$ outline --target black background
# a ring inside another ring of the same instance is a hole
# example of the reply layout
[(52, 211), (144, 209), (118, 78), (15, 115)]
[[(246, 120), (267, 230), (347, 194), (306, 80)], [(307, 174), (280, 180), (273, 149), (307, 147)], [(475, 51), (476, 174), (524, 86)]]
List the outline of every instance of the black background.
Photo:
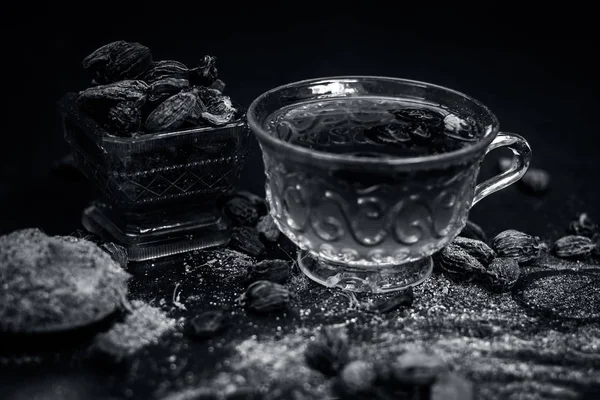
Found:
[[(40, 226), (49, 233), (68, 233), (79, 227), (80, 210), (95, 195), (83, 179), (54, 172), (52, 163), (67, 153), (56, 110), (56, 102), (66, 92), (84, 89), (90, 78), (81, 66), (81, 60), (97, 47), (114, 40), (138, 41), (150, 47), (155, 59), (175, 59), (192, 66), (205, 54), (217, 55), (220, 75), (227, 85), (225, 92), (245, 107), (264, 91), (281, 84), (313, 77), (354, 74), (394, 76), (431, 82), (463, 91), (486, 104), (497, 114), (503, 129), (525, 135), (534, 151), (533, 166), (547, 169), (552, 175), (552, 189), (546, 196), (534, 197), (523, 194), (514, 186), (486, 198), (472, 210), (471, 217), (491, 232), (509, 228), (521, 229), (545, 237), (557, 237), (577, 212), (586, 211), (600, 219), (598, 127), (598, 88), (594, 13), (587, 7), (573, 2), (556, 4), (495, 2), (362, 2), (339, 5), (295, 2), (263, 3), (204, 2), (182, 3), (167, 1), (141, 4), (100, 2), (73, 4), (24, 4), (5, 10), (9, 20), (2, 26), (6, 40), (4, 109), (0, 183), (0, 229), (2, 233), (26, 226)], [(239, 185), (262, 194), (264, 183), (259, 149), (255, 144)], [(494, 173), (494, 154), (483, 164), (481, 179)]]

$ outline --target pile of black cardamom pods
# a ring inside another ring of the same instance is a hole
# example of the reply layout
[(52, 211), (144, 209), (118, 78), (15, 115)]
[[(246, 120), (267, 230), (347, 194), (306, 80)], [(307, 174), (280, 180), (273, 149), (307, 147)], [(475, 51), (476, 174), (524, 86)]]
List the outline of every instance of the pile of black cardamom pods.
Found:
[(481, 283), (493, 291), (502, 292), (509, 290), (515, 285), (521, 274), (521, 265), (526, 265), (533, 262), (539, 258), (543, 251), (549, 251), (557, 257), (565, 259), (583, 259), (595, 256), (600, 256), (600, 226), (592, 221), (586, 213), (582, 213), (576, 220), (572, 221), (569, 227), (569, 234), (557, 240), (552, 246), (548, 246), (538, 238), (517, 230), (511, 229), (501, 232), (488, 242), (487, 238), (483, 230), (477, 225), (469, 221), (459, 236), (442, 250), (434, 255), (434, 260), (436, 267), (440, 268), (446, 276), (454, 280)]
[(225, 84), (217, 78), (216, 57), (204, 55), (197, 67), (189, 68), (183, 63), (172, 60), (154, 61), (150, 49), (140, 43), (117, 41), (102, 46), (87, 56), (83, 61), (83, 67), (93, 74), (92, 86), (80, 92), (76, 103), (99, 123), (104, 126), (109, 134), (126, 137), (144, 134), (159, 133), (201, 126), (223, 126), (240, 118), (240, 112), (232, 103), (230, 98), (222, 94)]

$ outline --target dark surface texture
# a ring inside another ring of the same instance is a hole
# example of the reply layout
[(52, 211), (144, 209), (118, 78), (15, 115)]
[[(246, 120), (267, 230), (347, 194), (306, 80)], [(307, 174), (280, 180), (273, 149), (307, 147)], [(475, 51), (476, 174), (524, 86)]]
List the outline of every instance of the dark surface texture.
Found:
[[(14, 75), (4, 75), (15, 88), (9, 92), (0, 158), (0, 235), (24, 227), (39, 227), (49, 234), (70, 234), (80, 227), (81, 210), (96, 196), (93, 189), (76, 171), (56, 163), (68, 153), (56, 111), (56, 103), (64, 93), (84, 89), (90, 78), (81, 67), (81, 60), (97, 47), (114, 40), (138, 41), (152, 49), (155, 59), (173, 59), (194, 66), (204, 54), (215, 55), (226, 94), (246, 108), (256, 96), (276, 86), (305, 78), (355, 74), (399, 77), (430, 82), (458, 90), (483, 102), (498, 116), (502, 130), (519, 133), (528, 140), (533, 150), (532, 166), (546, 170), (551, 175), (550, 189), (542, 195), (527, 194), (516, 184), (483, 200), (472, 209), (469, 217), (483, 227), (490, 238), (506, 229), (518, 229), (552, 243), (566, 233), (567, 224), (583, 211), (600, 221), (600, 174), (598, 124), (597, 40), (592, 39), (592, 12), (574, 4), (530, 8), (479, 1), (458, 9), (452, 4), (405, 5), (396, 10), (381, 4), (368, 9), (340, 10), (297, 6), (292, 17), (283, 8), (262, 5), (219, 7), (215, 5), (201, 10), (167, 3), (137, 7), (128, 3), (115, 8), (104, 2), (93, 11), (54, 5), (34, 11), (13, 10), (25, 34), (39, 37), (13, 41)], [(553, 313), (528, 314), (510, 294), (492, 295), (475, 286), (455, 284), (438, 275), (415, 291), (415, 313), (400, 310), (376, 320), (359, 310), (348, 311), (349, 299), (312, 284), (291, 284), (299, 293), (291, 311), (277, 318), (249, 316), (234, 303), (243, 288), (240, 280), (222, 278), (239, 272), (220, 262), (193, 275), (184, 266), (205, 266), (214, 253), (192, 255), (163, 266), (138, 266), (131, 287), (132, 296), (155, 304), (166, 297), (169, 317), (188, 317), (207, 308), (211, 300), (220, 307), (232, 307), (236, 325), (212, 342), (192, 343), (176, 334), (167, 335), (163, 344), (143, 351), (126, 371), (90, 365), (81, 351), (54, 352), (47, 358), (34, 357), (17, 368), (10, 359), (0, 366), (0, 399), (162, 398), (172, 391), (215, 384), (215, 371), (229, 371), (241, 379), (228, 378), (237, 388), (270, 382), (271, 377), (286, 378), (285, 374), (246, 363), (234, 368), (224, 361), (234, 353), (232, 342), (262, 349), (255, 336), (278, 339), (307, 328), (308, 335), (319, 324), (353, 321), (351, 339), (362, 344), (355, 349), (355, 357), (370, 357), (375, 348), (393, 355), (403, 349), (390, 343), (394, 340), (429, 348), (476, 382), (482, 382), (482, 398), (520, 393), (539, 398), (591, 398), (600, 386), (598, 310), (597, 290), (587, 293), (588, 301), (569, 299), (591, 305), (582, 318), (565, 322)], [(238, 187), (264, 196), (264, 173), (259, 146), (254, 142)], [(526, 271), (590, 268), (591, 288), (598, 288), (598, 259), (564, 265), (551, 257)], [(324, 380), (303, 369), (294, 378), (311, 382), (310, 399), (327, 392)], [(480, 181), (497, 173), (497, 157), (508, 155), (501, 150), (491, 153), (481, 166)], [(171, 305), (176, 282), (186, 297), (195, 292), (187, 313)], [(274, 348), (301, 362), (297, 343), (288, 338)], [(566, 278), (558, 283), (548, 278), (548, 285), (559, 284), (577, 293), (577, 285)], [(267, 257), (286, 257), (273, 246)], [(310, 317), (299, 311), (312, 310)]]

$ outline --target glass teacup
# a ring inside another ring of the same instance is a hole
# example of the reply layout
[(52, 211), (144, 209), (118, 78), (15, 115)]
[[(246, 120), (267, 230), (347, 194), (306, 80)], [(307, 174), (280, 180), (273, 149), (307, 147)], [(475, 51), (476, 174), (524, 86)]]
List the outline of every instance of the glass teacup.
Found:
[[(529, 166), (531, 151), (525, 139), (516, 134), (499, 132), (498, 120), (486, 106), (462, 93), (432, 84), (394, 78), (363, 76), (346, 76), (306, 80), (278, 87), (261, 95), (252, 102), (247, 114), (248, 123), (258, 140), (262, 152), (266, 177), (266, 195), (272, 216), (278, 228), (301, 249), (298, 255), (299, 266), (308, 277), (324, 285), (353, 291), (388, 292), (402, 289), (421, 283), (430, 275), (433, 264), (430, 256), (455, 238), (464, 226), (471, 206), (489, 194), (504, 188), (521, 178)], [(502, 146), (510, 148), (514, 156), (509, 170), (476, 185), (480, 165), (487, 152)], [(436, 151), (430, 151), (427, 140), (432, 141), (431, 124), (443, 125), (444, 134)], [(410, 135), (401, 130), (393, 130), (397, 125), (411, 128)], [(423, 146), (413, 144), (410, 140), (420, 140)], [(400, 111), (394, 111), (393, 106), (400, 104)]]

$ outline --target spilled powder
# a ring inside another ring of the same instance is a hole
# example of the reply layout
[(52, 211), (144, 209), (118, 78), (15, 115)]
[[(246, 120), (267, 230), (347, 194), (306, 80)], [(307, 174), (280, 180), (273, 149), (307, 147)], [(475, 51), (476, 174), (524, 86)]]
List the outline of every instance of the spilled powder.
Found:
[(159, 308), (153, 307), (140, 300), (135, 300), (131, 302), (132, 309), (131, 313), (126, 316), (124, 322), (114, 324), (109, 331), (97, 335), (92, 346), (93, 349), (103, 353), (107, 353), (118, 359), (131, 355), (142, 348), (149, 345), (158, 343), (161, 336), (175, 328), (176, 324), (176, 320), (168, 317)]

